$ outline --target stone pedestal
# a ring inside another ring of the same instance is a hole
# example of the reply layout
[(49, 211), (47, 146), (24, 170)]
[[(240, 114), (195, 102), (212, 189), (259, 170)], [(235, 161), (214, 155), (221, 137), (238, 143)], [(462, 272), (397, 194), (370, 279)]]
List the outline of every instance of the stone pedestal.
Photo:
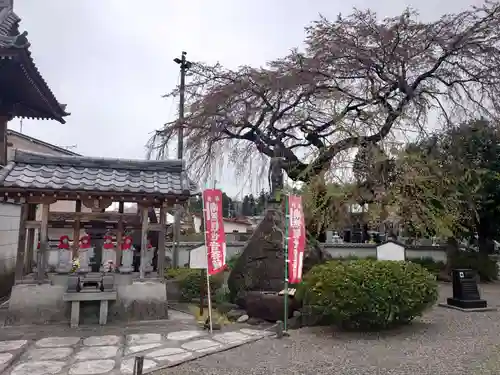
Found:
[(134, 254), (132, 249), (125, 249), (127, 250), (122, 250), (122, 264), (119, 270), (122, 273), (129, 273), (133, 271), (133, 256)]
[(168, 319), (168, 314), (166, 285), (158, 279), (152, 280), (144, 281), (135, 281), (131, 284), (127, 285), (117, 285), (117, 300), (110, 308), (109, 316), (120, 321), (136, 321), (147, 320)]
[(116, 251), (113, 249), (103, 249), (102, 251), (101, 272), (107, 271), (110, 261), (113, 265), (113, 267), (116, 267)]
[(66, 287), (62, 285), (40, 284), (17, 284), (12, 289), (6, 321), (6, 325), (27, 325), (36, 324), (59, 323), (66, 321), (69, 314), (69, 306), (63, 301), (63, 297)]
[(58, 254), (58, 263), (56, 268), (56, 272), (65, 274), (70, 272), (72, 268), (72, 251), (68, 249), (59, 249)]
[(89, 249), (80, 249), (78, 253), (79, 265), (78, 272), (81, 273), (86, 273), (90, 272), (90, 263), (89, 265), (91, 254), (93, 253), (93, 249), (91, 248), (87, 248)]

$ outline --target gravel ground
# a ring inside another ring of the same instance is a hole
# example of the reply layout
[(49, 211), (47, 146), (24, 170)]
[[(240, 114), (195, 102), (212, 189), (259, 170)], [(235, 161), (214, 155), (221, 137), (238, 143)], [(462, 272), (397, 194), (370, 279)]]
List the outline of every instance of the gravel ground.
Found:
[[(338, 333), (324, 328), (305, 328), (291, 332), (291, 337), (280, 340), (273, 338), (266, 339), (221, 353), (211, 355), (176, 367), (158, 371), (155, 375), (169, 375), (202, 374), (206, 375), (273, 374), (282, 374), (320, 375), (324, 374), (349, 375), (381, 374), (400, 375), (443, 375), (476, 374), (487, 375), (500, 374), (500, 312), (466, 313), (439, 307), (435, 307), (422, 318), (412, 324), (397, 331), (375, 334)], [(482, 297), (488, 300), (489, 306), (500, 306), (500, 285), (482, 285)], [(451, 287), (443, 284), (440, 288), (441, 302), (451, 295)]]

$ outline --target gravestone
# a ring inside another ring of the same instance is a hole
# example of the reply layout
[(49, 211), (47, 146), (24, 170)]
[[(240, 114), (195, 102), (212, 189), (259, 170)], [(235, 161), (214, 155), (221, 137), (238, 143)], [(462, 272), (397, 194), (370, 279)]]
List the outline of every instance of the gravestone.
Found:
[(447, 299), (447, 305), (458, 307), (464, 309), (468, 309), (487, 308), (487, 300), (481, 299), (477, 284), (476, 273), (470, 269), (452, 269), (453, 297)]

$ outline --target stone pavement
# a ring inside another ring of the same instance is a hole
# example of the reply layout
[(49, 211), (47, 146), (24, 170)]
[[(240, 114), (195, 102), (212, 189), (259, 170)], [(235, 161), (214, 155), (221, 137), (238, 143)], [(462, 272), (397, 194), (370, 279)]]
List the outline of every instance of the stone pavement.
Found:
[(242, 328), (236, 331), (216, 333), (212, 335), (200, 330), (193, 330), (175, 331), (167, 334), (153, 333), (146, 333), (123, 335), (111, 335), (93, 336), (82, 338), (77, 336), (55, 337), (46, 337), (33, 342), (26, 340), (14, 340), (0, 341), (0, 373), (12, 375), (51, 375), (55, 374), (82, 375), (105, 374), (132, 374), (135, 355), (144, 355), (144, 370), (149, 371), (162, 367), (166, 367), (174, 365), (209, 354), (219, 352), (248, 342), (252, 342), (271, 334), (266, 331)]
[(0, 327), (0, 375), (83, 375), (104, 374), (109, 375), (132, 374), (135, 355), (145, 356), (144, 365), (145, 372), (172, 366), (194, 359), (225, 350), (272, 335), (272, 332), (248, 328), (244, 328), (240, 325), (227, 326), (223, 331), (214, 331), (213, 335), (200, 329), (192, 316), (178, 311), (169, 310), (169, 320), (165, 321), (144, 322), (127, 326), (109, 324), (105, 326), (94, 325), (72, 329), (65, 325), (30, 326), (18, 327)]

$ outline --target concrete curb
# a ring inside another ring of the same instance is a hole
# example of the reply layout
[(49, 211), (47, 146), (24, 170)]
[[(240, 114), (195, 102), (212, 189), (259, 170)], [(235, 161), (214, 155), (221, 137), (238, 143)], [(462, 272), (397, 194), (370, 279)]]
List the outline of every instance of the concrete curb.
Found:
[[(153, 369), (146, 370), (142, 373), (147, 374), (153, 374), (158, 371), (168, 368), (176, 367), (185, 363), (189, 362), (211, 355), (218, 353), (224, 352), (247, 344), (259, 341), (259, 340), (273, 336), (273, 332), (265, 331), (261, 331), (266, 333), (261, 336), (255, 336), (243, 342), (228, 345), (221, 348), (206, 352), (197, 354), (185, 359), (181, 360), (177, 362), (165, 364), (160, 366)], [(208, 337), (211, 338), (210, 334)]]

